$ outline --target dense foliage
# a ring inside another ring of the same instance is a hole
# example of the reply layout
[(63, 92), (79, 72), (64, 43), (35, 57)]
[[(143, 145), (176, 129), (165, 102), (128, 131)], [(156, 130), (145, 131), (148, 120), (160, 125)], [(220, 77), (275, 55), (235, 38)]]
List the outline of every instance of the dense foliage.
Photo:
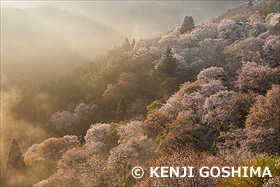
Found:
[[(280, 153), (280, 56), (280, 36), (271, 31), (279, 24), (279, 9), (266, 8), (264, 12), (255, 10), (262, 10), (263, 4), (255, 4), (251, 3), (248, 7), (240, 6), (240, 15), (236, 14), (238, 8), (209, 23), (195, 26), (191, 17), (186, 17), (184, 24), (165, 34), (151, 38), (131, 42), (127, 39), (121, 47), (116, 47), (94, 61), (79, 67), (74, 71), (60, 78), (37, 85), (29, 85), (23, 90), (20, 102), (12, 109), (19, 119), (38, 122), (54, 137), (47, 139), (41, 143), (32, 145), (23, 156), (17, 144), (13, 141), (7, 164), (7, 171), (14, 167), (14, 163), (19, 163), (35, 187), (60, 186), (212, 186), (279, 186), (279, 159), (276, 155)], [(273, 171), (273, 178), (252, 178), (248, 179), (234, 178), (223, 179), (217, 178), (152, 178), (147, 177), (137, 180), (131, 176), (131, 169), (139, 164), (145, 168), (153, 165), (168, 166), (182, 166), (187, 164), (198, 166), (216, 166), (221, 167), (226, 165), (239, 166), (270, 166)], [(268, 0), (265, 6), (269, 7), (276, 2)]]

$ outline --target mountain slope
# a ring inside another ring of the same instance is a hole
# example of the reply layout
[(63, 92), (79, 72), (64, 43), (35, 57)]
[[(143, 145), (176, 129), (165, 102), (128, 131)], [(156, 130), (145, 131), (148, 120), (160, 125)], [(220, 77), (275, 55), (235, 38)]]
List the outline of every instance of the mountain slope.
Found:
[(28, 82), (32, 80), (43, 81), (55, 76), (60, 75), (71, 70), (78, 65), (93, 59), (96, 55), (101, 54), (105, 51), (124, 40), (125, 36), (117, 30), (92, 21), (88, 18), (82, 15), (51, 6), (43, 6), (29, 9), (2, 8), (2, 60), (3, 68), (2, 72), (7, 75), (12, 82), (18, 83)]

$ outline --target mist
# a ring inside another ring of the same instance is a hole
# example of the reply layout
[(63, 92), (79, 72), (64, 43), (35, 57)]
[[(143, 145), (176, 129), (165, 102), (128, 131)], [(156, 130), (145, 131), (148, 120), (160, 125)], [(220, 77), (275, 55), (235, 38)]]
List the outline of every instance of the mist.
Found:
[(153, 37), (171, 30), (182, 23), (185, 16), (189, 15), (193, 16), (196, 24), (203, 23), (209, 21), (217, 16), (221, 13), (240, 4), (241, 2), (232, 1), (224, 2), (129, 2), (54, 2), (4, 2), (2, 4), (2, 16), (1, 20), (2, 28), (2, 70), (10, 81), (18, 86), (29, 84), (31, 82), (39, 82), (58, 77), (68, 72), (72, 71), (75, 67), (93, 60), (99, 55), (103, 54), (108, 50), (120, 45), (124, 42), (126, 37), (138, 40), (141, 38)]
[(5, 161), (8, 154), (9, 147), (12, 141), (12, 139), (16, 139), (18, 141), (23, 152), (25, 152), (29, 146), (35, 143), (42, 141), (48, 137), (44, 129), (41, 128), (42, 126), (36, 123), (33, 124), (29, 122), (22, 120), (16, 119), (11, 110), (11, 107), (19, 101), (21, 97), (21, 93), (19, 89), (8, 81), (4, 74), (1, 77), (1, 106), (1, 161)]

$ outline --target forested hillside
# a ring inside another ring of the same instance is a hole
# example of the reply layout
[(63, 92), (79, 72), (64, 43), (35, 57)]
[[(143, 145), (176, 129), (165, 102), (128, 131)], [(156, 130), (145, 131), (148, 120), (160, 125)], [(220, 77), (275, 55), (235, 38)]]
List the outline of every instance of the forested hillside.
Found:
[[(34, 144), (23, 154), (16, 140), (12, 142), (1, 183), (12, 186), (31, 185), (35, 187), (76, 186), (196, 186), (247, 187), (256, 186), (275, 187), (280, 184), (280, 135), (280, 13), (278, 0), (269, 0), (257, 4), (251, 3), (242, 5), (205, 24), (196, 24), (191, 15), (187, 15), (182, 24), (170, 31), (155, 37), (129, 41), (127, 38), (122, 45), (114, 48), (107, 53), (63, 76), (43, 83), (26, 86), (20, 91), (21, 95), (10, 110), (16, 118), (34, 124), (50, 137), (39, 143)], [(185, 166), (185, 164), (199, 166), (269, 166), (273, 174), (272, 178), (253, 177), (249, 178), (149, 178), (147, 173), (143, 179), (132, 178), (131, 169), (135, 166), (140, 166), (146, 169), (151, 166)]]

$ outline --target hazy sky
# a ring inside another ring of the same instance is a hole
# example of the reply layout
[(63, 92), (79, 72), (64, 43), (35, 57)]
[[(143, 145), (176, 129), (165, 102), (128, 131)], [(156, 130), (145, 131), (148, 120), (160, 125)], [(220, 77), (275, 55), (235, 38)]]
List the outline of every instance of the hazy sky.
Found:
[[(194, 17), (195, 22), (198, 24), (209, 21), (228, 9), (238, 6), (238, 5), (243, 2), (239, 1), (188, 1), (116, 1), (35, 1), (15, 1), (1, 0), (2, 7), (30, 8), (45, 5), (51, 5), (84, 15), (96, 22), (119, 29), (123, 32), (127, 32), (129, 30), (135, 33), (133, 37), (137, 38), (141, 37), (152, 36), (168, 31), (173, 28), (180, 25), (186, 15), (190, 15)], [(143, 29), (143, 25), (151, 29)], [(163, 18), (166, 22), (161, 22)]]
[[(21, 1), (1, 0), (2, 7), (12, 7), (25, 8), (29, 8), (31, 7), (45, 5), (50, 4), (58, 6), (67, 4), (71, 3), (72, 4), (79, 4), (83, 2), (84, 3), (92, 3), (90, 2), (96, 3), (101, 2), (103, 1), (81, 1), (77, 0), (76, 2), (74, 1)], [(239, 2), (239, 3), (243, 0), (228, 0), (227, 2)], [(177, 1), (157, 1), (158, 3), (175, 2)], [(103, 3), (110, 3), (115, 2), (113, 1), (108, 1), (104, 2), (104, 0)], [(220, 2), (224, 2), (227, 0), (220, 0)], [(125, 1), (114, 1), (116, 2), (123, 2)], [(209, 0), (209, 2), (213, 2), (215, 1), (211, 1)], [(134, 1), (128, 1), (126, 2), (132, 2)], [(200, 1), (201, 2), (206, 2), (204, 1)], [(140, 2), (142, 1), (138, 1), (139, 3)], [(196, 1), (196, 2), (200, 2), (198, 1)], [(191, 2), (193, 1), (188, 1)]]
[[(14, 75), (15, 68), (19, 69), (18, 77), (25, 77), (27, 73), (31, 79), (36, 79), (44, 73), (47, 78), (62, 71), (58, 68), (50, 68), (50, 65), (45, 67), (51, 70), (56, 69), (58, 72), (49, 73), (41, 65), (52, 64), (53, 66), (70, 67), (67, 71), (81, 63), (84, 63), (94, 59), (98, 55), (104, 54), (108, 50), (123, 43), (126, 36), (130, 41), (133, 39), (149, 38), (157, 35), (166, 33), (181, 25), (186, 16), (193, 16), (196, 25), (209, 21), (224, 12), (239, 5), (241, 1), (164, 1), (56, 1), (14, 1), (2, 0), (1, 23), (2, 43), (3, 49), (2, 54), (3, 58), (6, 62), (4, 67), (7, 72)], [(36, 64), (39, 70), (34, 72), (34, 76), (30, 76), (30, 72), (22, 70), (28, 70), (31, 66), (34, 70)]]

